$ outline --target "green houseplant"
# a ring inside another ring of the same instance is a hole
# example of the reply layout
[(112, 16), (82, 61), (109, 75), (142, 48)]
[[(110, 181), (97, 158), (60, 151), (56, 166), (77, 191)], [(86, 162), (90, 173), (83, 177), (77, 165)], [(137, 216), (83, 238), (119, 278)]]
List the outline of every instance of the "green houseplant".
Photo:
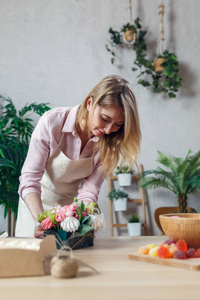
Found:
[(114, 201), (114, 205), (115, 211), (123, 211), (127, 210), (127, 203), (128, 193), (127, 193), (124, 191), (119, 189), (117, 190), (113, 188), (108, 194), (109, 199), (115, 200)]
[[(131, 70), (139, 72), (138, 76), (138, 81), (137, 83), (145, 87), (151, 87), (154, 93), (162, 93), (166, 94), (170, 98), (175, 98), (177, 93), (179, 89), (182, 85), (182, 80), (179, 74), (179, 63), (176, 55), (166, 50), (156, 58), (160, 59), (163, 58), (164, 62), (162, 65), (163, 70), (156, 72), (154, 66), (155, 62), (147, 58), (147, 46), (145, 38), (147, 31), (143, 29), (138, 17), (134, 22), (134, 32), (135, 38), (131, 48), (129, 44), (129, 48), (136, 52), (135, 53), (136, 56), (134, 61), (134, 65)], [(116, 56), (115, 49), (118, 49), (124, 45), (123, 40), (123, 34), (126, 29), (126, 25), (124, 25), (120, 31), (116, 31), (111, 28), (109, 29), (110, 39), (110, 46), (106, 45), (106, 49), (111, 53), (111, 63), (114, 64)]]
[(135, 33), (137, 32), (136, 27), (137, 26), (132, 25), (134, 24), (128, 23), (124, 25), (123, 25), (121, 29), (121, 32), (132, 31)]
[(129, 216), (127, 220), (128, 220), (128, 223), (136, 223), (140, 222), (140, 219), (138, 215), (137, 214), (133, 214)]
[[(116, 55), (115, 53), (115, 49), (117, 49), (125, 44), (129, 44), (133, 42), (134, 48), (135, 46), (138, 50), (138, 56), (140, 51), (141, 45), (135, 42), (139, 39), (140, 41), (143, 40), (143, 36), (144, 36), (140, 22), (139, 18), (137, 18), (134, 22), (134, 24), (127, 23), (121, 27), (120, 31), (114, 30), (111, 26), (108, 31), (110, 35), (110, 42), (109, 40), (110, 45), (106, 44), (106, 47), (107, 51), (111, 53), (111, 63), (114, 64)], [(128, 36), (126, 40), (126, 34), (126, 32)], [(138, 48), (139, 45), (139, 50)]]
[(131, 184), (132, 179), (132, 175), (134, 172), (133, 167), (132, 169), (129, 165), (126, 165), (122, 166), (117, 166), (117, 171), (114, 173), (117, 175), (119, 186), (130, 186)]
[(116, 175), (121, 174), (133, 174), (134, 173), (134, 169), (132, 168), (128, 165), (125, 165), (121, 167), (119, 166), (117, 166), (117, 171), (115, 173)]
[(0, 203), (4, 208), (4, 218), (7, 216), (8, 212), (13, 212), (15, 221), (17, 216), (18, 202), (19, 195), (18, 194), (19, 178), (21, 173), (21, 169), (23, 165), (28, 149), (29, 139), (31, 135), (34, 128), (32, 123), (32, 119), (25, 115), (29, 112), (35, 113), (41, 116), (44, 112), (50, 109), (45, 103), (38, 104), (34, 103), (25, 106), (18, 111), (10, 98), (5, 98), (2, 96), (0, 96), (0, 100), (2, 100), (4, 105), (3, 106), (2, 113), (0, 121)]
[(123, 32), (123, 38), (125, 43), (133, 43), (135, 39), (135, 35), (137, 32), (136, 26), (135, 26), (132, 24), (128, 23), (124, 25), (123, 26), (121, 29), (122, 34)]
[(140, 236), (141, 234), (141, 223), (140, 219), (137, 214), (133, 214), (129, 216), (127, 220), (128, 220), (128, 232), (129, 236)]
[(140, 73), (139, 77), (141, 77), (145, 74), (147, 76), (151, 76), (151, 77), (150, 81), (145, 79), (141, 79), (137, 82), (144, 86), (151, 86), (152, 84), (153, 91), (154, 93), (158, 93), (163, 92), (166, 94), (168, 94), (169, 98), (175, 98), (177, 94), (175, 94), (182, 85), (181, 80), (182, 82), (182, 80), (178, 73), (179, 73), (179, 69), (177, 57), (174, 53), (170, 53), (169, 51), (165, 50), (163, 53), (157, 56), (155, 61), (151, 65), (148, 60), (144, 64), (145, 70)]
[(150, 170), (143, 172), (141, 177), (142, 181), (139, 185), (144, 188), (157, 188), (161, 187), (165, 188), (169, 190), (177, 196), (178, 204), (180, 212), (183, 213), (187, 212), (187, 203), (188, 195), (196, 192), (200, 187), (200, 151), (192, 155), (190, 149), (185, 158), (181, 158), (168, 155), (164, 155), (162, 152), (158, 151), (159, 156), (157, 161), (164, 166), (167, 170), (160, 167), (154, 170)]

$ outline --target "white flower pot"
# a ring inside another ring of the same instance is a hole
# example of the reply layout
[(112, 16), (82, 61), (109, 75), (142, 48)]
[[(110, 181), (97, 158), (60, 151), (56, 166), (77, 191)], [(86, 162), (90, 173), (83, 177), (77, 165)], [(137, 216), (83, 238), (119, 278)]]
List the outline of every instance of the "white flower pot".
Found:
[(117, 175), (118, 179), (118, 182), (119, 186), (130, 186), (131, 184), (132, 174), (128, 173), (122, 174), (124, 173), (121, 173)]
[(141, 236), (141, 225), (143, 225), (139, 222), (137, 223), (128, 223), (128, 232), (129, 236)]
[(115, 211), (126, 211), (127, 209), (127, 196), (126, 198), (116, 199), (114, 201), (114, 205)]

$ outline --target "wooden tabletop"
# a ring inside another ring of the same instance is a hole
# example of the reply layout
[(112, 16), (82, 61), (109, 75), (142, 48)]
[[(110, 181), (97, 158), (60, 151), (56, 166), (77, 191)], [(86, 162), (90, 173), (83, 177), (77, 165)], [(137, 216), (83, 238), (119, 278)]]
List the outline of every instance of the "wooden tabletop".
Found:
[(129, 237), (95, 238), (94, 247), (87, 248), (74, 251), (74, 254), (96, 269), (98, 274), (93, 273), (93, 271), (84, 267), (80, 267), (76, 278), (66, 279), (58, 279), (51, 276), (13, 278), (4, 278), (0, 279), (0, 291), (1, 299), (26, 300), (41, 300), (45, 299), (54, 300), (70, 299), (97, 300), (129, 300), (138, 299), (142, 300), (147, 299), (157, 300), (166, 299), (188, 299), (186, 300), (200, 299), (200, 271), (189, 270), (185, 269), (159, 265), (147, 262), (142, 262), (128, 259), (128, 254), (134, 251), (137, 251), (140, 246), (152, 243), (158, 244), (166, 239), (166, 237), (152, 236), (153, 237)]

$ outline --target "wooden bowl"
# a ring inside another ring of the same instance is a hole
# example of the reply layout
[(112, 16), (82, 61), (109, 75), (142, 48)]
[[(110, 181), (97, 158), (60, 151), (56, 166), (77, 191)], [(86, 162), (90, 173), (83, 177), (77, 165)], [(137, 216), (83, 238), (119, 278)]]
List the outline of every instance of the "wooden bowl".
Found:
[(168, 238), (175, 239), (173, 240), (177, 241), (180, 239), (184, 239), (186, 242), (189, 248), (196, 248), (194, 249), (200, 248), (200, 213), (176, 213), (174, 214), (164, 214), (159, 216), (160, 222), (163, 229), (163, 230)]

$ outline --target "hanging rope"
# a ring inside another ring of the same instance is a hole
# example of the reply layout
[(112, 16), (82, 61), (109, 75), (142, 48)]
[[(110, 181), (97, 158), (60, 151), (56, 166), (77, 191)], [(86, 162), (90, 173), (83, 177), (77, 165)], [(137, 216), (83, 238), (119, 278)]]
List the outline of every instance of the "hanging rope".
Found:
[(127, 12), (127, 19), (130, 24), (132, 24), (132, 9), (131, 0), (127, 0), (127, 4), (126, 8)]
[(160, 23), (158, 36), (157, 45), (157, 55), (162, 54), (165, 49), (164, 40), (165, 42), (164, 33), (163, 19), (164, 11), (164, 6), (163, 1), (161, 1), (159, 7), (158, 5), (158, 9), (159, 13), (158, 13), (160, 16)]
[[(130, 23), (131, 25), (133, 24), (132, 21), (132, 7), (131, 0), (126, 0), (127, 6), (126, 4), (127, 16), (127, 23)], [(125, 44), (130, 45), (134, 44), (135, 40), (135, 35), (134, 33), (133, 40), (131, 40), (127, 41), (125, 37), (125, 36), (124, 32), (122, 35), (123, 41)]]

